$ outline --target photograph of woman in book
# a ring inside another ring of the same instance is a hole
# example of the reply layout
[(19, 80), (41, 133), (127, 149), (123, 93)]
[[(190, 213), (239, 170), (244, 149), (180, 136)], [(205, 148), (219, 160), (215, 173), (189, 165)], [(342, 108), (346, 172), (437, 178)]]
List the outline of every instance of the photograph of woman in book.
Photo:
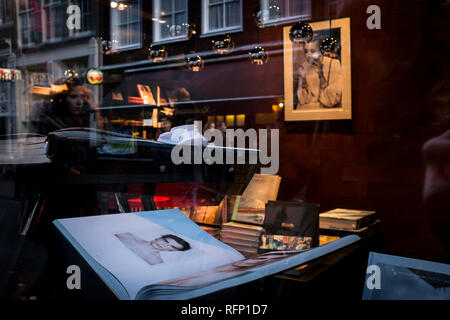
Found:
[(160, 252), (165, 251), (186, 251), (192, 248), (189, 243), (176, 235), (171, 234), (167, 234), (150, 241), (142, 239), (129, 232), (114, 235), (130, 250), (150, 265), (165, 263), (162, 258)]
[(246, 259), (241, 260), (231, 263), (216, 267), (212, 269), (201, 272), (184, 277), (182, 277), (168, 281), (159, 283), (158, 284), (181, 286), (202, 286), (233, 277), (244, 273), (253, 271), (253, 269), (267, 265), (292, 256), (300, 253), (302, 251), (280, 251), (278, 252), (271, 252)]

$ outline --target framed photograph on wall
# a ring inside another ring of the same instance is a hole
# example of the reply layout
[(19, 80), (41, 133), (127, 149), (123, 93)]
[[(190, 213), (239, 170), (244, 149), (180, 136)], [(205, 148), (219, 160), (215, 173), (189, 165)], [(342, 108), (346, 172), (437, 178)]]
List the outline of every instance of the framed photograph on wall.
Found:
[(320, 44), (322, 40), (330, 36), (330, 20), (310, 23), (314, 33), (313, 39), (307, 44), (294, 44), (290, 41), (289, 34), (291, 26), (283, 28), (284, 48), (284, 84), (285, 106), (285, 121), (335, 120), (352, 119), (351, 82), (351, 53), (350, 30), (350, 18), (334, 19), (331, 24), (331, 36), (339, 41), (339, 46), (334, 57), (326, 57), (320, 53)]

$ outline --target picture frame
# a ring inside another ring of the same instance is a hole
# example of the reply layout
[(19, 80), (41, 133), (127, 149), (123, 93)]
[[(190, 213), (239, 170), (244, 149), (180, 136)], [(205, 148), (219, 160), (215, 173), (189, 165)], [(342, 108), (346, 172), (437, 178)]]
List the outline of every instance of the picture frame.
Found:
[(284, 85), (285, 107), (285, 121), (343, 120), (352, 119), (351, 58), (350, 17), (331, 20), (331, 36), (338, 40), (339, 45), (335, 57), (326, 57), (321, 54), (319, 47), (322, 40), (330, 36), (330, 20), (310, 23), (314, 33), (312, 40), (305, 44), (295, 44), (291, 42), (289, 35), (291, 26), (284, 27), (283, 31), (284, 53)]

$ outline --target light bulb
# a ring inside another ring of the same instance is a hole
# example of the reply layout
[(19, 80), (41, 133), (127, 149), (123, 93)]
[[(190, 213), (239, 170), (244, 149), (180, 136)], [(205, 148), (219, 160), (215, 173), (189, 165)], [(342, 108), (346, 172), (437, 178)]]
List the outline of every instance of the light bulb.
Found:
[(276, 21), (281, 18), (281, 10), (277, 3), (273, 1), (271, 1), (266, 8), (262, 9), (259, 5), (255, 10), (253, 14), (253, 15), (255, 22), (258, 27), (263, 27), (265, 23), (273, 21)]
[(166, 48), (163, 46), (150, 46), (149, 49), (149, 55), (148, 57), (150, 61), (157, 63), (162, 62), (167, 58), (168, 54)]
[(194, 72), (198, 72), (202, 70), (204, 66), (204, 61), (201, 57), (197, 55), (198, 56), (187, 56), (185, 59), (187, 68), (190, 70)]
[(262, 47), (259, 46), (249, 51), (249, 57), (252, 64), (261, 65), (262, 65), (266, 63), (268, 59), (268, 54), (266, 50)]
[(339, 43), (338, 40), (332, 37), (328, 37), (324, 39), (323, 39), (320, 45), (320, 50), (323, 56), (325, 56), (330, 58), (334, 58), (337, 56), (337, 52), (339, 47)]
[(234, 43), (229, 35), (225, 35), (220, 37), (213, 40), (212, 41), (212, 47), (215, 53), (220, 54), (226, 54), (231, 53), (234, 47)]
[(313, 30), (311, 26), (307, 23), (306, 23), (302, 21), (295, 23), (291, 28), (289, 34), (290, 40), (295, 44), (303, 44), (312, 40), (313, 36)]

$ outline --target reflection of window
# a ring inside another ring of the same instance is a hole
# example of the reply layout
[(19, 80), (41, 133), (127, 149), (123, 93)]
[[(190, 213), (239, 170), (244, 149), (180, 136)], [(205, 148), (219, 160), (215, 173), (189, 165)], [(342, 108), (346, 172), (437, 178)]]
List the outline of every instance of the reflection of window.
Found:
[[(286, 21), (295, 20), (301, 18), (309, 18), (311, 15), (311, 0), (278, 0), (275, 2), (271, 0), (260, 0), (260, 7), (263, 13), (262, 16), (262, 24), (269, 24), (282, 21)], [(280, 15), (275, 14), (270, 5), (275, 4), (280, 8)]]
[(11, 95), (11, 82), (0, 82), (0, 117), (10, 116)]
[(141, 0), (129, 0), (126, 7), (123, 10), (118, 7), (111, 8), (111, 21), (110, 28), (112, 44), (112, 50), (139, 48), (141, 47), (141, 18), (140, 14)]
[(34, 1), (28, 0), (30, 1), (19, 1), (19, 16), (20, 36), (21, 44), (24, 45), (36, 44), (42, 42), (42, 36), (41, 3)]
[[(34, 0), (23, 0), (19, 2), (19, 20), (21, 44), (26, 45), (37, 44), (48, 41), (61, 40), (73, 35), (92, 31), (92, 2), (89, 0), (44, 0), (40, 1)], [(69, 4), (78, 5), (81, 10), (81, 30), (68, 30), (66, 23), (68, 16), (66, 11)]]
[(67, 14), (66, 16), (67, 5), (66, 1), (62, 0), (45, 0), (43, 6), (44, 22), (44, 40), (50, 40), (63, 38), (68, 36), (68, 30), (65, 24), (66, 24)]
[(4, 23), (12, 22), (12, 13), (11, 8), (12, 8), (11, 4), (9, 0), (0, 0), (0, 24), (6, 24)]
[(187, 0), (153, 0), (153, 42), (158, 42), (168, 40), (175, 40), (184, 39), (187, 37), (188, 27), (188, 11)]
[[(93, 16), (92, 7), (92, 0), (69, 0), (69, 4), (73, 5), (77, 5), (80, 7), (81, 11), (81, 28), (80, 30), (76, 30), (70, 31), (74, 33), (79, 33), (88, 32), (92, 31)], [(66, 14), (66, 20), (68, 16)]]
[(202, 12), (203, 22), (203, 34), (208, 33), (226, 31), (236, 29), (241, 29), (242, 25), (242, 0), (203, 0), (203, 8)]

